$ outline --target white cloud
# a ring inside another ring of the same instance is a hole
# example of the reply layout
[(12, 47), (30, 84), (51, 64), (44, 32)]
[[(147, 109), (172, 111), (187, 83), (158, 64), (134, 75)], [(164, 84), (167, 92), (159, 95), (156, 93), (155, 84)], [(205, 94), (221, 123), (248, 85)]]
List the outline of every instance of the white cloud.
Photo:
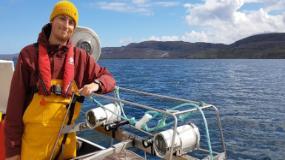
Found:
[(145, 6), (138, 5), (133, 5), (128, 3), (122, 2), (108, 2), (110, 3), (104, 2), (98, 2), (100, 3), (96, 3), (96, 7), (97, 6), (102, 9), (107, 10), (115, 11), (119, 12), (134, 13), (138, 13), (146, 15), (150, 15), (153, 13)]
[(204, 42), (208, 40), (206, 34), (202, 32), (190, 31), (192, 32), (188, 32), (181, 36), (171, 35), (173, 36), (151, 36), (148, 38), (141, 41), (143, 41), (147, 40), (164, 41), (178, 41), (183, 40), (181, 41), (196, 42)]
[(98, 5), (103, 9), (110, 10), (119, 11), (123, 11), (129, 8), (128, 7), (126, 4), (127, 3), (116, 2), (108, 3), (104, 2), (98, 3)]
[[(186, 4), (183, 6), (187, 9), (187, 14), (185, 18), (190, 28), (194, 26), (199, 28), (199, 31), (193, 31), (184, 34), (181, 38), (194, 42), (192, 40), (199, 40), (207, 42), (226, 43), (231, 43), (242, 38), (255, 34), (269, 32), (285, 32), (285, 13), (284, 11), (278, 14), (269, 14), (277, 9), (280, 10), (281, 6), (285, 7), (285, 2), (283, 1), (271, 0), (269, 4), (269, 0), (207, 0), (202, 4)], [(266, 3), (267, 8), (261, 8), (257, 10), (252, 11), (241, 11), (240, 8), (244, 5), (250, 2)]]
[(199, 25), (201, 22), (206, 23), (212, 23), (209, 21), (229, 21), (233, 20), (235, 12), (238, 9), (242, 6), (241, 0), (223, 0), (219, 1), (215, 0), (208, 0), (204, 3), (206, 4), (192, 5), (186, 4), (185, 6), (187, 9), (188, 14), (186, 17), (188, 23), (190, 24)]
[(178, 41), (180, 38), (177, 36), (159, 36), (161, 37), (157, 36), (152, 36), (146, 40), (162, 41)]
[(159, 5), (157, 6), (166, 7), (174, 7), (179, 5), (180, 3), (179, 2), (167, 1), (161, 1), (159, 2), (155, 2), (155, 4)]
[(135, 4), (142, 4), (146, 3), (146, 0), (133, 0), (131, 1)]
[(98, 7), (104, 10), (108, 10), (112, 11), (130, 13), (138, 13), (144, 15), (152, 15), (154, 14), (153, 9), (155, 7), (174, 7), (179, 5), (180, 4), (179, 2), (167, 1), (159, 1), (139, 0), (130, 0), (118, 1), (112, 0), (114, 1), (102, 2), (93, 2), (89, 4), (89, 6)]
[(267, 12), (276, 11), (283, 11), (284, 13), (285, 7), (285, 1), (283, 0), (282, 1), (278, 1), (274, 3), (270, 2), (272, 3), (272, 5), (268, 5), (265, 9)]
[[(285, 32), (285, 0), (201, 0), (201, 3), (190, 4), (192, 3), (183, 4), (186, 11), (185, 20), (190, 29), (182, 35), (151, 36), (143, 40), (146, 40), (175, 41), (180, 40), (192, 42), (200, 42), (223, 43), (232, 43), (242, 38), (255, 34), (273, 32)], [(140, 13), (138, 14), (150, 15), (154, 14), (152, 10), (156, 7), (174, 7), (179, 6), (181, 2), (164, 0), (151, 1), (149, 0), (126, 0), (122, 1), (110, 1), (98, 3), (96, 4), (101, 8), (121, 12)], [(130, 42), (135, 42), (135, 40), (131, 38), (127, 38), (121, 41), (121, 44), (126, 44)], [(259, 6), (265, 6), (262, 8), (256, 8)], [(246, 5), (251, 4), (250, 7)]]
[(134, 43), (136, 41), (131, 37), (125, 37), (127, 38), (120, 39), (119, 43), (121, 44), (119, 45), (126, 45), (130, 43)]
[(192, 31), (190, 32), (185, 33), (182, 37), (181, 35), (181, 40), (185, 41), (196, 42), (207, 42), (208, 40), (208, 38), (206, 34), (207, 33), (201, 32)]

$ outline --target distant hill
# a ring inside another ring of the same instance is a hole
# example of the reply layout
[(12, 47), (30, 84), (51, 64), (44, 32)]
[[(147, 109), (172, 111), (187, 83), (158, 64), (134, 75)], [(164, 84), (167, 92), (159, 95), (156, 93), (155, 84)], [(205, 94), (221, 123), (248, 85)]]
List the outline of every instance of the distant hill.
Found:
[(285, 58), (285, 33), (269, 33), (267, 34), (261, 34), (248, 37), (235, 42), (235, 43), (228, 45), (222, 44), (204, 43), (200, 42), (194, 43), (179, 41), (168, 41), (164, 42), (160, 41), (147, 41), (139, 43), (132, 43), (126, 46), (118, 47), (107, 47), (102, 49), (102, 58), (147, 58), (163, 58), (167, 59), (176, 58), (184, 58), (188, 59), (199, 58), (250, 58), (257, 58), (255, 59), (263, 58), (274, 59), (281, 58)]
[(3, 60), (16, 60), (18, 58), (18, 54), (1, 54), (0, 52), (0, 59)]
[[(206, 43), (200, 42), (194, 43), (179, 41), (146, 41), (139, 43), (131, 43), (126, 46), (118, 47), (106, 47), (102, 49), (101, 59), (168, 59), (180, 58), (187, 59), (212, 59), (216, 58), (233, 59), (237, 58), (254, 59), (285, 59), (285, 33), (269, 33), (265, 34), (260, 34), (248, 37), (237, 41), (229, 45), (224, 44)], [(3, 55), (2, 56), (0, 52), (0, 59), (13, 59), (17, 58), (17, 54)]]

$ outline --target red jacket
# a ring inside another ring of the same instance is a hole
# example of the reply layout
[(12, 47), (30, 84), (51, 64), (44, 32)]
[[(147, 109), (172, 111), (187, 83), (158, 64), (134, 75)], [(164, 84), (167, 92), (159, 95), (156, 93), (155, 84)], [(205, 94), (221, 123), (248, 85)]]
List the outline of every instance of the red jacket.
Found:
[[(37, 84), (38, 78), (38, 59), (37, 55), (38, 50), (37, 45), (33, 44), (27, 46), (20, 52), (14, 74), (12, 79), (6, 115), (5, 133), (6, 137), (6, 156), (9, 157), (21, 153), (21, 140), (24, 128), (22, 118), (24, 111), (31, 101), (33, 96), (34, 90)], [(100, 66), (95, 62), (94, 58), (90, 57), (83, 49), (75, 48), (74, 55), (74, 62), (75, 74), (74, 79), (78, 87), (78, 88), (82, 88), (85, 84), (88, 84), (92, 82), (96, 79), (100, 81), (102, 85), (101, 88), (101, 92), (105, 93), (109, 92), (113, 90), (115, 86), (115, 81), (110, 72), (105, 68)], [(42, 31), (39, 35), (38, 42), (47, 46), (48, 52), (51, 65), (52, 79), (63, 79), (65, 57), (65, 53), (71, 45), (70, 43), (65, 46), (54, 45), (50, 45), (48, 41), (49, 36), (51, 31), (51, 26), (52, 25), (48, 24), (43, 27)]]

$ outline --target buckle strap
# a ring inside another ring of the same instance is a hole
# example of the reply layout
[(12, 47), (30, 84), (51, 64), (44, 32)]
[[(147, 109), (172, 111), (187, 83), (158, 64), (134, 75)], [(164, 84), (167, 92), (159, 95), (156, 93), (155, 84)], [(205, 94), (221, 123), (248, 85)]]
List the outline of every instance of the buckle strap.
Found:
[[(50, 91), (50, 93), (54, 93), (56, 95), (61, 95), (62, 91), (61, 87), (59, 86), (61, 85), (52, 85)], [(38, 86), (34, 86), (36, 87), (33, 87), (33, 93), (37, 93), (41, 91), (40, 90)], [(50, 95), (48, 94), (47, 93), (47, 92), (46, 91), (45, 95)]]
[(62, 89), (60, 85), (52, 85), (51, 88), (51, 92), (55, 94), (56, 95), (62, 95)]

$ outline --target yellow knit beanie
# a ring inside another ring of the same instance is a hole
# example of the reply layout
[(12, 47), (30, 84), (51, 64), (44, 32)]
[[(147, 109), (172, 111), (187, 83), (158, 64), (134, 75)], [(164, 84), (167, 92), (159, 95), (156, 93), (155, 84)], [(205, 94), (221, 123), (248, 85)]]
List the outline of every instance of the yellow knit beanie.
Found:
[(75, 25), (79, 24), (78, 23), (78, 17), (79, 17), (77, 8), (76, 7), (73, 3), (67, 0), (62, 0), (56, 3), (50, 16), (50, 21), (52, 21), (56, 16), (61, 15), (67, 15), (71, 17), (75, 22)]

